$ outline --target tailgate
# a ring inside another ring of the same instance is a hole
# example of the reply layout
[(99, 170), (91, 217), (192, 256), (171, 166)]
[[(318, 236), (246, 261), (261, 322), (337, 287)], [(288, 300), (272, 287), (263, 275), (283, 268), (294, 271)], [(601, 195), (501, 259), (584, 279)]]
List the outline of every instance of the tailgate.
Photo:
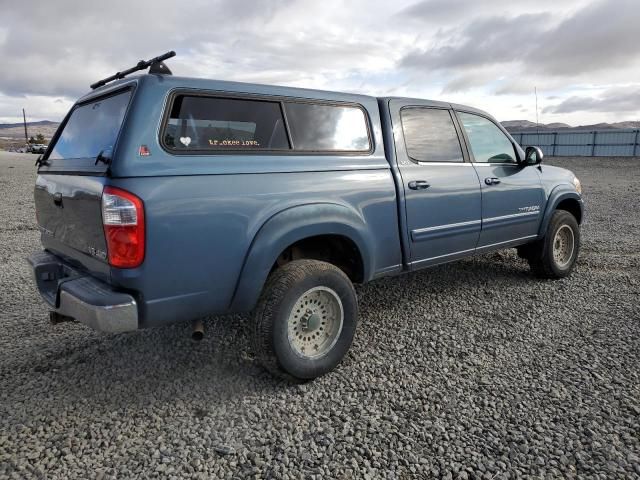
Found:
[(41, 235), (42, 243), (45, 248), (90, 272), (100, 277), (108, 276), (109, 272), (106, 243), (102, 221), (101, 204), (101, 196), (106, 178), (76, 175), (41, 174), (37, 177), (34, 195), (37, 219)]

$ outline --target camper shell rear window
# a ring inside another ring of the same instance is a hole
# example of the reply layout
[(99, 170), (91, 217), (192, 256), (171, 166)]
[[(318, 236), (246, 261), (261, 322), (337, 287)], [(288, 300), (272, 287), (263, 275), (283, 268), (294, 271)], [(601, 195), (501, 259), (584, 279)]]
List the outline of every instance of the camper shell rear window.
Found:
[(257, 153), (297, 153), (369, 154), (372, 148), (369, 124), (363, 107), (356, 104), (328, 103), (282, 99), (230, 96), (185, 92), (177, 92), (171, 96), (161, 131), (161, 142), (165, 149), (174, 154), (219, 154), (227, 152)]
[[(54, 137), (41, 166), (42, 170), (54, 170), (88, 172), (94, 173), (106, 171), (115, 151), (116, 145), (132, 96), (133, 88), (126, 88), (77, 104), (72, 108)], [(96, 161), (101, 154), (104, 161)]]

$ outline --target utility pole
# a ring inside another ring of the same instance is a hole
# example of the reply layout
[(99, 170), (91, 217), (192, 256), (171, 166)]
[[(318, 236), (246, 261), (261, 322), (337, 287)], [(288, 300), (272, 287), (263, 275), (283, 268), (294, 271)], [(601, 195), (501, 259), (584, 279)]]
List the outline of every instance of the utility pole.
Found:
[(26, 118), (26, 114), (24, 108), (22, 109), (23, 115), (24, 128), (25, 138), (25, 143), (28, 144), (28, 136)]

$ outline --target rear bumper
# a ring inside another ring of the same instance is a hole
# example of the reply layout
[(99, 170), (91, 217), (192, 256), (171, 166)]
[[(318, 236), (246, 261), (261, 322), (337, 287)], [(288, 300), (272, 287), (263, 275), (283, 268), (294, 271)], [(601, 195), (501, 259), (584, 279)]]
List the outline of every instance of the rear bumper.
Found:
[(43, 299), (53, 310), (62, 315), (70, 317), (96, 330), (113, 333), (125, 332), (138, 329), (138, 308), (135, 300), (131, 295), (113, 290), (109, 285), (74, 269), (58, 257), (47, 252), (39, 252), (28, 258), (33, 270), (36, 284)]

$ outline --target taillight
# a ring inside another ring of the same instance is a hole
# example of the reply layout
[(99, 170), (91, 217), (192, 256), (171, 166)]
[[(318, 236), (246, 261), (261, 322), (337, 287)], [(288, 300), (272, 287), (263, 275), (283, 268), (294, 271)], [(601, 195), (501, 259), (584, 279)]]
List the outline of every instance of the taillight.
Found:
[(107, 246), (109, 264), (115, 267), (124, 268), (133, 268), (139, 266), (144, 261), (145, 247), (145, 232), (144, 209), (142, 200), (133, 194), (121, 189), (107, 186), (104, 190), (102, 196), (102, 216)]

